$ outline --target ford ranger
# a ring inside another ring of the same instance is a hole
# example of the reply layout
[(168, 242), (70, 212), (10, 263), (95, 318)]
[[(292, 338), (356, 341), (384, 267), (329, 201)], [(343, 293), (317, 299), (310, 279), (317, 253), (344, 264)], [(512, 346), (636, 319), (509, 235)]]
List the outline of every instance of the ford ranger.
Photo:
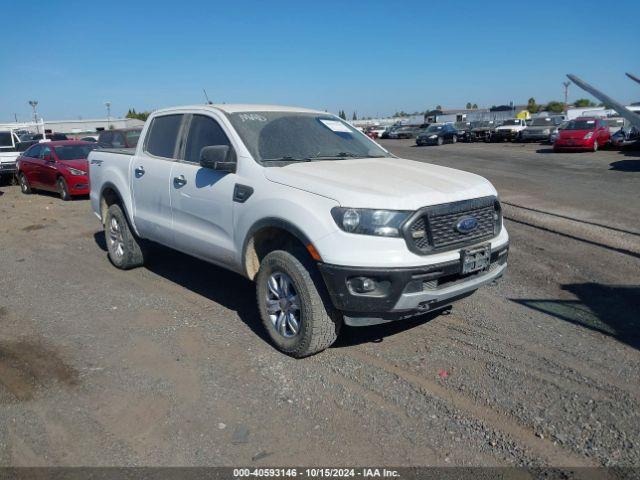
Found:
[(324, 112), (290, 107), (227, 104), (172, 108), (154, 112), (147, 120), (135, 150), (92, 150), (89, 157), (92, 208), (104, 227), (109, 259), (118, 268), (127, 269), (143, 265), (150, 242), (162, 244), (248, 277), (256, 283), (257, 306), (265, 329), (278, 349), (295, 357), (305, 357), (329, 347), (336, 339), (342, 324), (361, 326), (401, 320), (427, 312), (438, 311), (503, 275), (507, 263), (508, 235), (502, 223), (501, 209), (496, 190), (486, 179), (471, 173), (398, 158), (338, 117)]

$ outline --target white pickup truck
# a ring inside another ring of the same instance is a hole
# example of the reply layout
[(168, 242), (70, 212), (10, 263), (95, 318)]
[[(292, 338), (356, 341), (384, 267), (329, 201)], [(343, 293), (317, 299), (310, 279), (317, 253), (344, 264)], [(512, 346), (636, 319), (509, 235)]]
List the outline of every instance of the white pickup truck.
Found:
[(144, 263), (148, 242), (159, 243), (238, 273), (256, 281), (257, 303), (266, 331), (279, 349), (295, 357), (304, 357), (329, 347), (336, 339), (342, 324), (357, 326), (377, 324), (441, 309), (503, 275), (507, 264), (508, 242), (496, 190), (486, 179), (470, 173), (396, 157), (350, 125), (325, 112), (296, 108), (259, 105), (205, 105), (158, 110), (147, 121), (135, 150), (95, 150), (89, 154), (92, 208), (104, 226), (108, 255), (115, 266), (126, 270)]
[(20, 140), (16, 133), (11, 129), (5, 130), (0, 130), (0, 182), (4, 178), (13, 177), (16, 171), (16, 160), (20, 154), (19, 147)]

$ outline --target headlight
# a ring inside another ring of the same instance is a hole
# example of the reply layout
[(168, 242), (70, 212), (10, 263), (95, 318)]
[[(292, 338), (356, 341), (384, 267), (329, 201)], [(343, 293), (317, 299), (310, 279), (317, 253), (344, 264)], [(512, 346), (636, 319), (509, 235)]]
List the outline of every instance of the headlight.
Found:
[(551, 133), (550, 129), (545, 129), (541, 132), (546, 135), (547, 135)]
[(584, 136), (585, 141), (586, 140), (590, 139), (593, 135), (593, 132), (590, 132), (588, 133)]
[(410, 214), (412, 212), (402, 211), (379, 210), (369, 209), (359, 209), (339, 207), (335, 207), (330, 211), (337, 225), (344, 231), (349, 233), (389, 237), (400, 237), (400, 227)]
[(86, 175), (87, 173), (87, 172), (69, 167), (67, 168), (70, 173), (75, 176)]
[(432, 135), (428, 137), (431, 139), (436, 139), (437, 137), (437, 135)]

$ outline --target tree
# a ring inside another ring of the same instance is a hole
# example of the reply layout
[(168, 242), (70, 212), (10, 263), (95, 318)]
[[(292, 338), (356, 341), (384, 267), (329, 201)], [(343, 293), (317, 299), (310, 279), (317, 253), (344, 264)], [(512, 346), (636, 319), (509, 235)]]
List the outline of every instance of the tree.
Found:
[(478, 109), (478, 105), (474, 103), (472, 106), (472, 109)]
[(582, 99), (579, 99), (574, 102), (574, 106), (579, 108), (582, 107), (595, 107), (596, 105), (595, 103), (590, 100), (585, 98), (580, 98)]
[(527, 110), (531, 113), (536, 113), (540, 110), (540, 106), (538, 105), (533, 97), (530, 97), (528, 101), (527, 106)]
[(352, 120), (357, 120), (358, 118), (357, 119), (357, 114), (354, 110), (352, 117)]
[(563, 112), (564, 110), (564, 104), (563, 102), (555, 101), (550, 101), (546, 106), (545, 108), (548, 112), (559, 113)]
[(142, 112), (136, 112), (135, 108), (130, 108), (127, 113), (125, 117), (127, 118), (131, 118), (138, 119), (144, 121), (147, 119), (151, 112), (146, 111)]
[(346, 115), (344, 111), (345, 110), (340, 110), (339, 113), (339, 117), (344, 120), (346, 120)]
[(440, 105), (438, 105), (434, 108), (437, 110), (442, 110), (442, 106)]
[(472, 108), (472, 104), (469, 102), (467, 102), (466, 107), (466, 109), (470, 109)]

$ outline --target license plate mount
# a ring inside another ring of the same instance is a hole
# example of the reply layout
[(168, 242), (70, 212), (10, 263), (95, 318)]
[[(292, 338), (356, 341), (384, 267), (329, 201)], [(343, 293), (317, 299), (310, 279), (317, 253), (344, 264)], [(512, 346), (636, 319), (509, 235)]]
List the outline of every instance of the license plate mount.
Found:
[(490, 263), (491, 249), (490, 243), (472, 248), (460, 250), (461, 256), (461, 265), (462, 274), (467, 274), (483, 270), (489, 267)]

